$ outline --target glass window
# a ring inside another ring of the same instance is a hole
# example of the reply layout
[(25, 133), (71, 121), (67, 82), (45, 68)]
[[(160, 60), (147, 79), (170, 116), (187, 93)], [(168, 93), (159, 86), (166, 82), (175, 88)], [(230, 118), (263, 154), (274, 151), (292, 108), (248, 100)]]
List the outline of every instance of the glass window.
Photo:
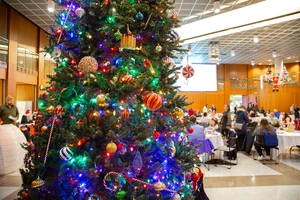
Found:
[(7, 39), (0, 36), (0, 67), (7, 68), (8, 50), (8, 41)]

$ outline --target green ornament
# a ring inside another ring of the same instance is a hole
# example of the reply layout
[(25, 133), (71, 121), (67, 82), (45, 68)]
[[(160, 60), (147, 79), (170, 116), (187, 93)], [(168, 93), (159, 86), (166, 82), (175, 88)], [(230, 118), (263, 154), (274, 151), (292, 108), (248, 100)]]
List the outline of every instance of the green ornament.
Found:
[(120, 33), (119, 28), (116, 33), (114, 35), (117, 40), (120, 40), (122, 36), (121, 31)]
[(121, 200), (126, 196), (126, 192), (123, 190), (119, 190), (116, 194), (116, 198), (121, 199)]

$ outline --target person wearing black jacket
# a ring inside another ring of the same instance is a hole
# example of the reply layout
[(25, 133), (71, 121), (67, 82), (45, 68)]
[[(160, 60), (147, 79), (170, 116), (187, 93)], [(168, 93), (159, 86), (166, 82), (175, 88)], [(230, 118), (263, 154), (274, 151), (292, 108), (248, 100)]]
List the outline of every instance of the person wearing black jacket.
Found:
[(297, 104), (294, 108), (294, 113), (295, 119), (296, 119), (300, 118), (299, 110), (300, 112), (300, 110), (298, 105)]
[(230, 106), (227, 104), (224, 105), (224, 110), (221, 120), (221, 131), (222, 135), (227, 136), (229, 129), (230, 131), (231, 125), (231, 121)]
[(237, 136), (238, 134), (237, 143), (237, 149), (238, 151), (242, 150), (242, 146), (244, 141), (247, 130), (247, 124), (251, 121), (248, 117), (246, 111), (245, 111), (246, 109), (244, 105), (240, 105), (237, 110), (236, 119), (236, 123), (244, 124), (242, 125), (242, 130), (236, 130)]

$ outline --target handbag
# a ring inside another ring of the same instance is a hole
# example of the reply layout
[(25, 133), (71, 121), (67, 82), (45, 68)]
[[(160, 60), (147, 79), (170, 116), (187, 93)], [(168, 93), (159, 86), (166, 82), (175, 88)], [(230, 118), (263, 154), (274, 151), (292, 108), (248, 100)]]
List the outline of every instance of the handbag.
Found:
[(234, 125), (234, 129), (237, 130), (242, 130), (243, 124), (244, 123), (239, 123), (235, 122)]
[(270, 132), (267, 132), (264, 134), (265, 146), (278, 146), (278, 139), (277, 134), (272, 135)]

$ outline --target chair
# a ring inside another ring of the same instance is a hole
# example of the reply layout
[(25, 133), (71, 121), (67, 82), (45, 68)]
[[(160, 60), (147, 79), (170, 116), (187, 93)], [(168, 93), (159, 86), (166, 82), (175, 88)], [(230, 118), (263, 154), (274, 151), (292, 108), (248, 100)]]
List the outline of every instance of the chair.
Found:
[[(193, 141), (192, 140), (192, 144), (195, 146), (199, 146), (198, 147), (196, 151), (198, 155), (199, 159), (204, 166), (209, 170), (210, 170), (210, 168), (209, 163), (204, 162), (206, 161), (206, 156), (207, 154), (209, 158), (209, 154), (212, 155), (212, 150), (214, 149), (214, 145), (212, 143), (209, 139), (198, 139)], [(203, 153), (205, 159), (203, 163), (200, 158)]]
[[(279, 164), (279, 147), (277, 146), (275, 147), (270, 147), (270, 149), (273, 149), (277, 151), (276, 161), (275, 164)], [(260, 141), (264, 141), (264, 136), (262, 135), (256, 135), (255, 142), (254, 141), (253, 146), (256, 142), (257, 137)], [(262, 164), (264, 164), (271, 163), (272, 161), (272, 158), (271, 160), (271, 161), (263, 160), (262, 159)], [(255, 149), (253, 152), (253, 155), (252, 157), (255, 161), (256, 159), (255, 157), (256, 151)], [(262, 147), (261, 148), (263, 152), (264, 155), (265, 153), (265, 149), (266, 148)], [(270, 154), (271, 159), (272, 157)]]
[[(236, 165), (238, 164), (236, 144), (237, 140), (237, 134), (234, 132), (236, 131), (231, 130), (226, 137), (225, 145), (226, 143), (226, 145), (218, 147), (219, 148), (214, 149), (214, 152), (216, 151), (220, 151), (221, 153), (223, 152), (228, 155), (228, 159), (229, 161), (222, 159), (212, 159), (218, 162), (212, 162), (216, 165), (214, 166), (221, 165), (227, 165), (229, 166), (228, 169), (231, 169), (232, 165)], [(236, 163), (231, 162), (233, 161), (231, 160), (236, 159)], [(214, 155), (215, 153), (213, 153), (213, 154)]]
[(295, 145), (297, 146), (291, 146), (290, 149), (290, 156), (291, 158), (291, 153), (293, 150), (293, 148), (297, 147), (300, 155), (300, 145)]
[(201, 127), (202, 125), (204, 129), (205, 128), (209, 127), (209, 123), (207, 122), (199, 122), (199, 124)]

